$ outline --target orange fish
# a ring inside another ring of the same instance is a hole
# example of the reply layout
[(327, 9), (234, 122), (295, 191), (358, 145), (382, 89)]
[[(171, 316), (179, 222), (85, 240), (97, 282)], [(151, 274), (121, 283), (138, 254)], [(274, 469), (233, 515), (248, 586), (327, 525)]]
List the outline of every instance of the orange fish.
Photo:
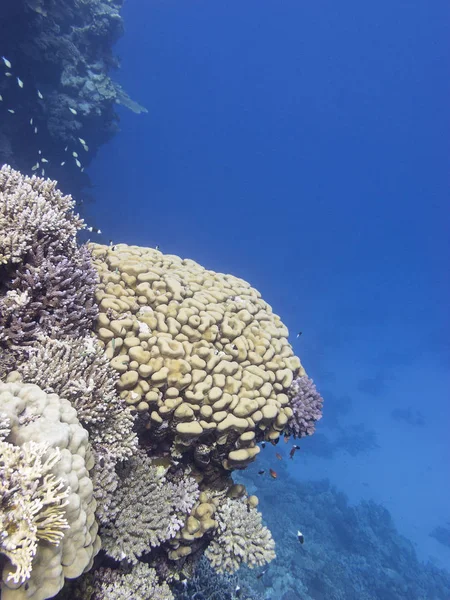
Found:
[(284, 435), (284, 442), (287, 443), (289, 441), (290, 437), (290, 435), (286, 435), (288, 434)]
[(276, 457), (278, 460), (282, 460), (282, 456), (278, 453), (276, 453)]
[(277, 478), (277, 474), (273, 469), (269, 469), (270, 474), (272, 478), (276, 479)]

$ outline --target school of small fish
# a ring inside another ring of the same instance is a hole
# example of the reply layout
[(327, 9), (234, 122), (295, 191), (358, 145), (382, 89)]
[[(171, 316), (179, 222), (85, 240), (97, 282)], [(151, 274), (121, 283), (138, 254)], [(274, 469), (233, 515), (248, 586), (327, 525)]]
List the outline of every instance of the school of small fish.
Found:
[[(50, 161), (45, 158), (41, 158), (41, 150), (38, 151), (39, 158), (35, 164), (31, 168), (32, 171), (36, 171), (40, 169), (40, 173), (43, 177), (45, 174), (45, 169), (43, 168), (41, 163), (47, 163)], [(6, 57), (2, 55), (1, 59), (7, 70), (4, 73), (6, 77), (13, 77), (13, 71), (12, 73), (13, 66), (11, 61)], [(75, 164), (83, 173), (84, 167), (81, 162), (76, 151), (72, 152)], [(89, 152), (89, 147), (86, 141), (82, 138), (78, 136), (78, 141), (85, 152)], [(34, 121), (33, 116), (29, 120), (29, 125), (33, 128), (34, 134), (38, 134), (38, 128)], [(22, 90), (25, 86), (24, 81), (18, 76), (15, 77), (18, 87)], [(77, 115), (78, 113), (76, 109), (72, 106), (68, 106), (68, 111), (73, 115)], [(11, 107), (10, 107), (5, 110), (12, 115), (16, 115), (16, 109)], [(39, 100), (44, 99), (44, 96), (39, 89), (36, 89), (36, 93)], [(67, 164), (65, 160), (60, 162), (59, 166), (63, 166)], [(4, 101), (3, 95), (0, 95), (0, 102)], [(68, 147), (64, 149), (67, 151)]]

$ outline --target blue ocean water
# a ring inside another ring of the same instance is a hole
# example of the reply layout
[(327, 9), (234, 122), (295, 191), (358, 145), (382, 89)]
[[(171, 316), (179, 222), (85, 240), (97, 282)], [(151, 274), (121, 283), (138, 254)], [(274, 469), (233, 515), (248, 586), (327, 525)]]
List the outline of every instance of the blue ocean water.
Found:
[[(398, 531), (411, 541), (419, 559), (450, 571), (450, 542), (430, 533), (449, 529), (449, 338), (449, 177), (449, 5), (442, 1), (348, 3), (251, 0), (242, 3), (132, 1), (124, 4), (125, 34), (115, 48), (123, 64), (114, 78), (150, 112), (139, 116), (119, 107), (121, 132), (103, 147), (89, 169), (95, 203), (86, 207), (88, 222), (103, 230), (99, 240), (161, 247), (161, 251), (191, 258), (213, 270), (233, 273), (254, 285), (289, 327), (292, 345), (325, 398), (324, 415), (313, 438), (302, 440), (293, 461), (288, 456), (291, 445), (268, 446), (243, 477), (250, 491), (257, 494), (280, 551), (294, 546), (299, 564), (306, 564), (321, 543), (343, 554), (354, 550), (355, 540), (330, 540), (336, 506), (354, 533), (371, 519), (379, 526), (379, 543), (388, 527), (387, 508)], [(280, 561), (258, 583), (265, 598), (289, 600), (279, 585), (280, 578), (290, 579), (290, 566)], [(399, 552), (391, 544), (385, 557), (387, 565), (396, 563)], [(278, 479), (257, 476), (260, 467), (277, 469)], [(299, 528), (306, 537), (301, 549), (296, 537)], [(327, 598), (318, 585), (314, 598)]]

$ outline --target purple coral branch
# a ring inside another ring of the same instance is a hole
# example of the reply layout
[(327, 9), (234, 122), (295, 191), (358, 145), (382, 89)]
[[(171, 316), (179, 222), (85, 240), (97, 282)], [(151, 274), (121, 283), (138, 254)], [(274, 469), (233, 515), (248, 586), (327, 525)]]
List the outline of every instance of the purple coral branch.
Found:
[(322, 416), (323, 399), (317, 390), (313, 380), (305, 375), (295, 379), (289, 389), (288, 394), (291, 400), (290, 405), (293, 411), (293, 415), (287, 425), (286, 432), (295, 437), (299, 438), (313, 434), (315, 430), (315, 424)]

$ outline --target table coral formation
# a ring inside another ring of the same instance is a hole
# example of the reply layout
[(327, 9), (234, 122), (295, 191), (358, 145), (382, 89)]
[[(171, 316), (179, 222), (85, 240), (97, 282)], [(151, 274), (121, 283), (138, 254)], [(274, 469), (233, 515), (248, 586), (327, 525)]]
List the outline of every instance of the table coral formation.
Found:
[[(58, 599), (100, 600), (121, 589), (134, 589), (135, 598), (172, 600), (170, 586), (192, 576), (201, 557), (206, 555), (218, 572), (234, 572), (241, 563), (259, 567), (275, 558), (274, 541), (258, 510), (258, 498), (232, 480), (232, 471), (244, 468), (257, 457), (261, 441), (277, 442), (280, 434), (311, 435), (323, 402), (289, 345), (287, 328), (255, 289), (238, 277), (212, 272), (193, 261), (134, 246), (78, 246), (75, 235), (85, 225), (73, 211), (73, 200), (59, 192), (55, 183), (4, 168), (0, 172), (0, 252), (4, 260), (0, 268), (0, 445), (3, 454), (0, 520), (7, 532), (0, 540), (1, 597), (7, 600), (44, 600), (58, 593)], [(21, 516), (14, 511), (18, 497), (29, 517), (22, 547), (16, 543), (11, 523)], [(93, 566), (102, 539), (104, 545)]]

